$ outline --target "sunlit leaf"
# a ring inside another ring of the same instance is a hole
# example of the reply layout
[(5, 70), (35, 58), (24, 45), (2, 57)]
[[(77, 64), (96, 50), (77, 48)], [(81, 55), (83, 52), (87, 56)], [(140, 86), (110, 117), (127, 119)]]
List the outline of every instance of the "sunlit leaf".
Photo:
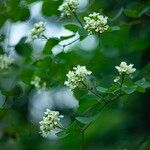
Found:
[(74, 24), (66, 24), (64, 27), (69, 30), (73, 32), (77, 32), (79, 30), (79, 26)]
[(59, 39), (55, 38), (52, 38), (48, 39), (48, 40), (43, 50), (43, 53), (46, 54), (52, 54), (52, 48), (58, 44), (59, 43)]

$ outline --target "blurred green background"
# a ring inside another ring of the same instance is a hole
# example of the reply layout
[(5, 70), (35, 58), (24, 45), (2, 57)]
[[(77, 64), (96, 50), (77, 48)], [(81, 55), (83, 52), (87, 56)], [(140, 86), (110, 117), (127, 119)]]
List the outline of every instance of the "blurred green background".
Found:
[[(39, 133), (39, 127), (38, 123), (41, 119), (46, 108), (60, 111), (65, 117), (63, 123), (66, 127), (73, 121), (76, 110), (83, 97), (73, 95), (63, 84), (66, 79), (66, 73), (76, 65), (86, 65), (88, 69), (92, 71), (94, 76), (100, 85), (107, 87), (111, 84), (116, 74), (115, 68), (121, 61), (125, 61), (129, 63), (133, 63), (137, 69), (137, 73), (135, 75), (135, 79), (139, 79), (144, 76), (149, 81), (150, 79), (150, 2), (146, 0), (80, 0), (81, 5), (78, 11), (78, 15), (81, 19), (86, 15), (94, 11), (101, 12), (110, 18), (110, 25), (120, 26), (120, 30), (108, 33), (104, 33), (99, 37), (92, 35), (66, 48), (64, 53), (60, 47), (51, 48), (54, 47), (44, 40), (37, 40), (33, 42), (26, 42), (29, 30), (33, 27), (33, 24), (39, 21), (46, 22), (47, 29), (46, 34), (49, 37), (59, 37), (72, 35), (71, 31), (65, 29), (63, 25), (68, 22), (77, 22), (72, 18), (59, 20), (59, 12), (56, 10), (63, 0), (0, 0), (0, 54), (8, 53), (16, 62), (9, 71), (0, 71), (0, 150), (64, 150), (76, 150), (80, 149), (80, 139), (75, 137), (68, 140), (60, 140), (53, 134), (46, 138), (42, 138)], [(150, 150), (150, 91), (148, 90), (144, 93), (135, 93), (128, 97), (123, 97), (105, 110), (99, 119), (88, 128), (85, 137), (85, 150)], [(33, 75), (38, 75), (47, 83), (49, 90), (45, 92), (38, 93), (30, 84)], [(77, 91), (76, 95), (81, 92)]]

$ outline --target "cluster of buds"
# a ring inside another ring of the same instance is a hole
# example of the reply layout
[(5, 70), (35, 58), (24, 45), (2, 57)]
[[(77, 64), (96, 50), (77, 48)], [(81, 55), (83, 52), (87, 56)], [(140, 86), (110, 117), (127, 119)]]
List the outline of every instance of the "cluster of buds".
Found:
[(79, 4), (78, 0), (67, 0), (61, 5), (60, 5), (58, 9), (61, 13), (61, 17), (70, 16), (71, 16), (73, 12), (75, 12), (79, 5)]
[(77, 65), (79, 66), (73, 68), (73, 71), (69, 71), (67, 75), (66, 75), (68, 78), (67, 82), (66, 80), (64, 84), (70, 88), (72, 90), (79, 86), (80, 82), (82, 82), (85, 78), (86, 76), (91, 74), (92, 72), (88, 70), (87, 70), (85, 66), (81, 66)]
[(40, 126), (40, 130), (43, 137), (45, 137), (53, 130), (57, 128), (61, 128), (60, 119), (61, 118), (63, 118), (63, 116), (58, 113), (60, 112), (56, 111), (52, 111), (48, 109), (47, 109), (45, 113), (45, 116), (44, 116), (42, 121), (39, 122)]
[(13, 65), (14, 60), (9, 57), (8, 56), (4, 54), (5, 55), (0, 55), (0, 69), (4, 70), (2, 69), (8, 69), (9, 68), (12, 63)]
[(120, 75), (119, 77), (118, 75), (114, 80), (114, 82), (118, 82), (120, 79), (120, 77), (121, 76), (124, 75), (128, 75), (131, 76), (136, 70), (137, 69), (133, 68), (133, 64), (126, 65), (128, 64), (125, 62), (121, 62), (120, 66), (118, 66), (114, 67), (118, 70), (119, 74)]
[(102, 15), (99, 14), (101, 13), (97, 13), (95, 12), (91, 14), (90, 13), (88, 17), (84, 17), (85, 24), (84, 29), (88, 31), (90, 35), (91, 34), (98, 33), (102, 33), (108, 29), (110, 27), (107, 25), (108, 19), (109, 18)]
[(35, 23), (33, 28), (30, 32), (29, 34), (32, 40), (39, 39), (37, 38), (42, 38), (44, 35), (44, 33), (46, 29), (45, 24), (42, 22), (37, 22), (39, 23)]
[(41, 78), (37, 76), (33, 77), (35, 78), (29, 83), (39, 90), (42, 89), (46, 89), (46, 83), (44, 82), (42, 82)]

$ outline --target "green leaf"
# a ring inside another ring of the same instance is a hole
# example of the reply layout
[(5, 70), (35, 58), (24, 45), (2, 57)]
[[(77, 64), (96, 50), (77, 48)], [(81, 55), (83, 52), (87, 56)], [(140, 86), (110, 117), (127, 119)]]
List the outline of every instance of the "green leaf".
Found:
[(148, 82), (144, 79), (146, 78), (142, 78), (142, 79), (135, 82), (135, 83), (137, 86), (137, 87), (136, 91), (144, 93), (142, 92), (145, 92), (145, 89), (150, 88), (150, 82)]
[(96, 88), (98, 92), (103, 93), (107, 93), (107, 90), (109, 89), (102, 87), (99, 86)]
[(79, 29), (78, 34), (79, 32), (80, 38), (80, 40), (82, 40), (88, 36), (88, 32), (87, 31), (83, 29)]
[(118, 91), (119, 87), (120, 89), (119, 85), (112, 85), (112, 86), (108, 88), (107, 93), (113, 93), (117, 91)]
[(129, 4), (125, 10), (124, 11), (125, 14), (129, 17), (136, 18), (142, 16), (142, 15), (150, 10), (149, 4), (147, 3), (142, 4), (137, 2), (132, 2), (134, 3), (129, 3)]
[(120, 30), (120, 27), (118, 26), (113, 26), (108, 28), (108, 32), (111, 32)]
[(22, 72), (20, 76), (20, 78), (24, 83), (29, 84), (30, 84), (32, 76), (34, 72), (34, 67), (33, 66), (29, 66), (25, 68)]
[(89, 124), (89, 123), (94, 121), (99, 117), (101, 113), (101, 108), (104, 106), (102, 104), (98, 103), (95, 104), (91, 107), (84, 111), (86, 112), (82, 113), (82, 116), (76, 117), (76, 121), (77, 120), (82, 123), (85, 124)]
[(44, 0), (43, 3), (42, 8), (42, 12), (45, 16), (49, 16), (56, 15), (60, 12), (58, 10), (59, 4), (60, 6), (62, 4), (62, 0)]
[(95, 116), (87, 117), (76, 117), (76, 121), (77, 120), (82, 123), (84, 124), (88, 124), (94, 121), (98, 118), (100, 114), (96, 114)]
[(77, 109), (77, 113), (81, 113), (85, 112), (88, 108), (95, 105), (96, 103), (97, 105), (97, 101), (94, 95), (90, 95), (86, 94), (87, 95), (82, 96), (82, 99), (81, 97), (79, 102), (80, 102), (79, 108)]
[(32, 52), (32, 48), (30, 44), (29, 43), (25, 43), (27, 38), (28, 37), (23, 37), (15, 47), (16, 52), (20, 55), (24, 56), (25, 57), (29, 57), (30, 56)]
[(6, 96), (13, 96), (18, 97), (22, 95), (23, 91), (21, 87), (22, 86), (16, 85), (14, 88), (8, 91), (2, 91), (2, 94)]
[(52, 38), (48, 40), (43, 50), (43, 53), (46, 54), (52, 54), (52, 51), (51, 51), (53, 47), (57, 45), (59, 43), (59, 39), (57, 38)]
[(60, 138), (63, 138), (67, 136), (68, 134), (70, 134), (65, 131), (61, 131), (55, 134)]
[(79, 26), (74, 24), (66, 24), (64, 27), (69, 30), (73, 32), (77, 32), (79, 30)]
[[(80, 131), (72, 130), (73, 131), (69, 132), (67, 136), (66, 135), (63, 139), (62, 138), (63, 142), (67, 143), (67, 146), (69, 142), (72, 146), (72, 144), (73, 142), (76, 146), (75, 145), (76, 148), (74, 149), (79, 149), (80, 147), (80, 143), (79, 145), (80, 142), (81, 137), (80, 139), (80, 137), (81, 133), (80, 135), (81, 132)], [(77, 144), (75, 144), (75, 143), (76, 143)]]
[(62, 40), (66, 40), (75, 36), (75, 34), (73, 34), (69, 36), (61, 36), (60, 38), (61, 42)]
[(136, 90), (136, 86), (134, 87), (123, 86), (122, 89), (122, 91), (126, 93), (126, 94), (130, 94), (134, 92)]
[(121, 89), (121, 90), (127, 94), (131, 94), (131, 93), (135, 92), (137, 87), (133, 82), (128, 81), (124, 83)]
[(0, 55), (5, 53), (4, 52), (4, 51), (2, 47), (0, 45)]
[(29, 19), (30, 15), (30, 11), (29, 10), (26, 6), (21, 6), (19, 3), (15, 4), (14, 2), (14, 4), (10, 6), (10, 8), (8, 12), (8, 17), (14, 22), (16, 22), (20, 20), (21, 21), (27, 21), (25, 20)]

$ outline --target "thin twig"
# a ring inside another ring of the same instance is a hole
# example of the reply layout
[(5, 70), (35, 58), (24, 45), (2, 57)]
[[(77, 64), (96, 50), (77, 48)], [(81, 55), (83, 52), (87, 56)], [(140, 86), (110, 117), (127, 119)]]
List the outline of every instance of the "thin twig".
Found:
[(122, 6), (121, 8), (117, 13), (110, 21), (113, 21), (119, 18), (122, 14), (124, 10), (124, 8)]
[(81, 26), (83, 28), (84, 27), (82, 22), (80, 20), (75, 12), (72, 12), (74, 16)]
[(44, 35), (42, 35), (43, 38), (47, 40), (50, 39)]
[[(110, 103), (110, 102), (111, 101), (107, 102), (101, 107), (100, 112)], [(80, 132), (85, 132), (85, 130), (94, 122), (90, 122), (86, 127), (85, 125), (85, 128), (82, 128), (84, 129)]]
[[(63, 51), (65, 48), (66, 47), (74, 43), (80, 39), (81, 38), (78, 38), (74, 40), (67, 44), (61, 45), (62, 44), (57, 44), (63, 47)], [(47, 40), (49, 40), (49, 38), (44, 35), (42, 37)]]
[(84, 27), (82, 23), (78, 17), (76, 13), (76, 12), (71, 11), (72, 9), (69, 5), (70, 11), (74, 16), (75, 18), (81, 26), (83, 28)]
[[(116, 97), (115, 97), (107, 101), (105, 101), (104, 105), (101, 107), (100, 112), (111, 102), (113, 102), (113, 101), (118, 99), (120, 97), (126, 95), (122, 93), (121, 94), (121, 89), (120, 92)], [(85, 127), (81, 132), (83, 132), (94, 122), (91, 122), (86, 126)], [(122, 85), (124, 81), (124, 77), (122, 77), (122, 79), (120, 89), (123, 87), (122, 86)]]
[(66, 47), (74, 43), (80, 39), (81, 38), (78, 38), (69, 43), (67, 44), (61, 45), (59, 45), (63, 47), (64, 50), (65, 48)]
[(84, 82), (80, 82), (82, 83), (84, 87), (86, 87), (87, 90), (92, 93), (100, 99), (101, 100), (97, 102), (105, 102), (104, 98), (99, 95), (99, 94), (95, 92), (90, 88), (88, 88), (88, 87)]

